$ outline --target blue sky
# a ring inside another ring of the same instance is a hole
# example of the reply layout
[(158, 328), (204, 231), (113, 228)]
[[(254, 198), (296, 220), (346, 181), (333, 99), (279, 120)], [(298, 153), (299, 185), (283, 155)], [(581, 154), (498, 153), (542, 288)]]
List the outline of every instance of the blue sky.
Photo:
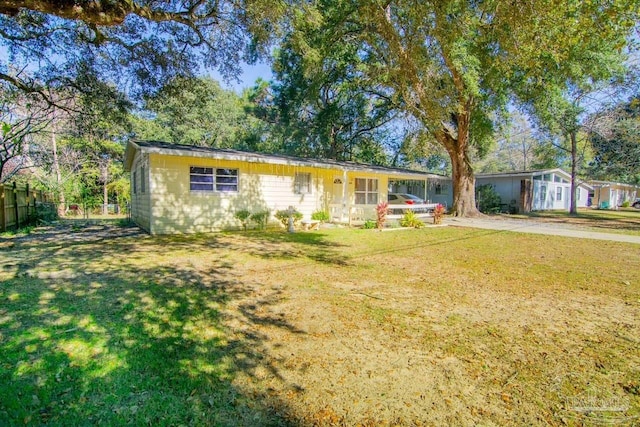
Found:
[(259, 77), (267, 81), (271, 80), (273, 77), (270, 65), (262, 62), (254, 65), (249, 65), (245, 64), (242, 68), (243, 72), (238, 78), (238, 80), (233, 79), (229, 82), (225, 82), (217, 71), (210, 71), (208, 74), (214, 79), (219, 81), (223, 88), (234, 90), (236, 93), (241, 94), (244, 89), (252, 87), (255, 82)]

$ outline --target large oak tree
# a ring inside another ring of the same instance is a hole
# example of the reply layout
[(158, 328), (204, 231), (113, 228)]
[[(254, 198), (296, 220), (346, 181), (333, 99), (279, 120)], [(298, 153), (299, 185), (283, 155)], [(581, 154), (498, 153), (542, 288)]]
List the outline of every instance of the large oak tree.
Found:
[(312, 60), (326, 53), (305, 43), (311, 33), (323, 32), (327, 49), (342, 40), (358, 41), (368, 75), (390, 91), (400, 104), (422, 124), (427, 132), (447, 151), (451, 160), (454, 192), (453, 210), (456, 215), (476, 215), (474, 175), (469, 156), (472, 150), (485, 151), (491, 141), (495, 124), (510, 102), (519, 97), (532, 104), (553, 94), (562, 93), (571, 82), (600, 76), (607, 65), (602, 59), (619, 61), (623, 58), (608, 54), (622, 49), (637, 17), (637, 2), (632, 0), (602, 1), (526, 0), (521, 1), (501, 0), (470, 1), (466, 0), (364, 0), (353, 2), (321, 0), (308, 10), (298, 28), (299, 48)]

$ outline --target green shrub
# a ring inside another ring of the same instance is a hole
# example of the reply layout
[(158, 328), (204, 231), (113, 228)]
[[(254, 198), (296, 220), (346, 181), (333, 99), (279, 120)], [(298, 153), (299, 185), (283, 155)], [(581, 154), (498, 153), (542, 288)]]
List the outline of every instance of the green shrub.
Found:
[(367, 229), (375, 229), (377, 226), (376, 222), (372, 220), (366, 220), (362, 227), (362, 228)]
[(317, 211), (312, 213), (311, 218), (313, 220), (315, 220), (323, 222), (328, 222), (330, 219), (329, 213), (325, 211)]
[(35, 211), (36, 221), (39, 223), (47, 223), (55, 221), (59, 219), (56, 205), (53, 203), (45, 203), (37, 202)]
[(478, 206), (479, 210), (484, 213), (499, 213), (500, 211), (501, 199), (499, 195), (492, 184), (485, 184), (478, 187), (476, 191), (476, 199)]
[[(282, 226), (288, 227), (289, 214), (289, 210), (277, 210), (274, 216), (284, 225)], [(303, 218), (303, 214), (296, 210), (294, 210), (292, 215), (294, 221), (294, 225), (298, 223)]]
[(622, 204), (621, 207), (625, 208), (630, 207), (631, 203), (629, 200), (625, 200)]
[(234, 217), (240, 221), (245, 231), (247, 230), (249, 218), (251, 217), (251, 215), (250, 211), (246, 210), (242, 210), (235, 212)]
[(0, 236), (5, 236), (7, 237), (12, 236), (16, 236), (29, 235), (34, 231), (35, 227), (31, 225), (28, 225), (23, 227), (15, 229), (9, 230), (0, 234)]
[(270, 213), (269, 211), (259, 211), (261, 212), (257, 212), (250, 215), (250, 219), (257, 224), (258, 228), (262, 230), (266, 228), (267, 223)]
[(425, 225), (424, 222), (419, 219), (414, 211), (410, 210), (406, 210), (399, 224), (403, 227), (421, 228)]

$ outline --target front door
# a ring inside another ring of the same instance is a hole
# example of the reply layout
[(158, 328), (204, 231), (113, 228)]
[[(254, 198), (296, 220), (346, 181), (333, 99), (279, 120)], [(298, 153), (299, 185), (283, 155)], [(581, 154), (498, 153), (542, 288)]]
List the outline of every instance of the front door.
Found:
[(346, 217), (344, 210), (345, 209), (344, 202), (344, 193), (345, 185), (343, 176), (334, 176), (333, 181), (332, 187), (331, 208), (331, 215), (333, 220), (344, 221)]

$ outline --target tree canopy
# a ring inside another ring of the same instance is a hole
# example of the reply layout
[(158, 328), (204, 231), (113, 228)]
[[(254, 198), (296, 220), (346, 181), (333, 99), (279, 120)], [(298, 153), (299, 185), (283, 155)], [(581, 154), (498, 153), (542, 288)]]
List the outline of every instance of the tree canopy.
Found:
[(612, 180), (640, 184), (640, 96), (634, 96), (630, 100), (610, 109), (591, 116), (589, 120), (596, 123), (589, 135), (595, 155), (590, 167), (591, 174), (597, 179)]
[[(582, 112), (571, 97), (625, 73), (624, 62), (629, 36), (637, 25), (640, 5), (637, 0), (566, 1), (562, 0), (424, 0), (317, 0), (309, 2), (273, 2), (269, 0), (187, 0), (178, 2), (142, 0), (76, 1), (35, 0), (24, 2), (0, 1), (0, 44), (8, 54), (0, 57), (0, 82), (3, 88), (36, 100), (48, 118), (50, 111), (65, 110), (73, 122), (64, 137), (116, 142), (130, 134), (123, 117), (135, 105), (144, 112), (133, 121), (136, 136), (192, 144), (245, 148), (348, 160), (395, 164), (402, 158), (413, 163), (452, 168), (454, 214), (476, 215), (474, 159), (483, 157), (494, 145), (496, 133), (511, 105), (518, 105), (550, 131), (558, 131), (575, 140)], [(242, 64), (268, 53), (273, 40), (280, 42), (274, 59), (275, 83), (259, 83), (241, 99), (223, 90), (213, 80), (196, 77), (214, 68), (227, 78), (237, 74)], [(396, 144), (388, 144), (390, 128), (398, 127), (398, 117), (416, 127), (395, 132)], [(421, 157), (427, 146), (438, 145), (430, 157)], [(8, 122), (3, 135), (18, 127)], [(599, 159), (610, 159), (602, 147)]]
[(231, 91), (222, 89), (219, 83), (210, 78), (177, 77), (168, 82), (153, 96), (146, 97), (143, 106), (144, 111), (134, 118), (134, 136), (139, 139), (153, 139), (188, 145), (209, 146), (219, 148), (246, 148), (247, 142), (252, 139), (257, 120), (245, 111), (247, 101)]
[(0, 85), (0, 183), (10, 179), (23, 168), (30, 166), (30, 160), (25, 154), (26, 149), (33, 140), (34, 136), (39, 134), (45, 130), (51, 121), (47, 108), (27, 94)]
[[(41, 180), (64, 200), (64, 194), (83, 193), (70, 188), (81, 184), (73, 177), (84, 176), (105, 188), (116, 185), (109, 176), (120, 180), (121, 171), (111, 170), (119, 152), (107, 148), (120, 144), (130, 132), (128, 112), (136, 101), (138, 106), (166, 97), (160, 90), (179, 80), (192, 81), (190, 77), (216, 68), (226, 79), (235, 76), (244, 62), (250, 62), (268, 50), (269, 41), (277, 34), (277, 24), (285, 11), (282, 3), (263, 0), (247, 0), (240, 2), (223, 0), (150, 1), (146, 0), (72, 1), (35, 0), (26, 2), (0, 1), (0, 48), (5, 55), (0, 55), (0, 86), (4, 93), (17, 94), (3, 104), (2, 117), (3, 125), (2, 144), (8, 147), (7, 155), (2, 157), (1, 166), (29, 157), (38, 157), (38, 164), (53, 177)], [(26, 152), (25, 136), (32, 137), (30, 152)], [(165, 106), (162, 112), (156, 103), (157, 116), (161, 116), (172, 106)], [(184, 136), (188, 142), (193, 139), (191, 134)]]
[[(398, 115), (398, 110), (389, 98), (360, 71), (364, 61), (358, 54), (358, 46), (348, 41), (342, 41), (324, 50), (326, 54), (313, 66), (318, 67), (311, 73), (304, 67), (309, 59), (295, 49), (296, 40), (289, 36), (281, 45), (274, 62), (275, 80), (271, 86), (272, 94), (272, 107), (276, 110), (284, 151), (301, 156), (358, 161), (377, 164), (386, 163), (384, 140), (386, 129)], [(323, 37), (317, 37), (305, 40), (309, 44), (322, 49)]]
[[(402, 0), (390, 1), (364, 0), (356, 3), (333, 0), (315, 2), (297, 28), (298, 49), (310, 58), (308, 69), (313, 70), (314, 59), (323, 57), (334, 46), (345, 40), (357, 41), (359, 54), (364, 58), (362, 72), (386, 89), (395, 102), (421, 122), (424, 128), (449, 154), (452, 166), (455, 214), (475, 215), (474, 180), (470, 154), (473, 150), (482, 155), (490, 145), (495, 128), (510, 100), (518, 99), (537, 107), (552, 95), (563, 94), (567, 86), (582, 80), (606, 78), (622, 61), (621, 49), (625, 46), (627, 36), (636, 23), (638, 5), (634, 0), (609, 2), (570, 2), (555, 0), (519, 1), (494, 0), (481, 2), (456, 0), (419, 2)], [(324, 49), (318, 49), (305, 41), (319, 34), (324, 36)]]
[(217, 68), (223, 76), (231, 77), (237, 74), (243, 61), (251, 61), (266, 48), (266, 43), (275, 33), (275, 23), (285, 10), (280, 3), (264, 0), (249, 0), (238, 2), (223, 0), (190, 0), (178, 2), (137, 0), (85, 1), (57, 1), (36, 0), (27, 2), (0, 1), (0, 44), (8, 50), (8, 58), (0, 61), (0, 79), (26, 92), (37, 93), (47, 100), (47, 88), (73, 88), (86, 91), (92, 90), (91, 79), (82, 78), (95, 76), (100, 81), (111, 82), (135, 97), (155, 92), (163, 84), (176, 76), (190, 76), (205, 69)]

